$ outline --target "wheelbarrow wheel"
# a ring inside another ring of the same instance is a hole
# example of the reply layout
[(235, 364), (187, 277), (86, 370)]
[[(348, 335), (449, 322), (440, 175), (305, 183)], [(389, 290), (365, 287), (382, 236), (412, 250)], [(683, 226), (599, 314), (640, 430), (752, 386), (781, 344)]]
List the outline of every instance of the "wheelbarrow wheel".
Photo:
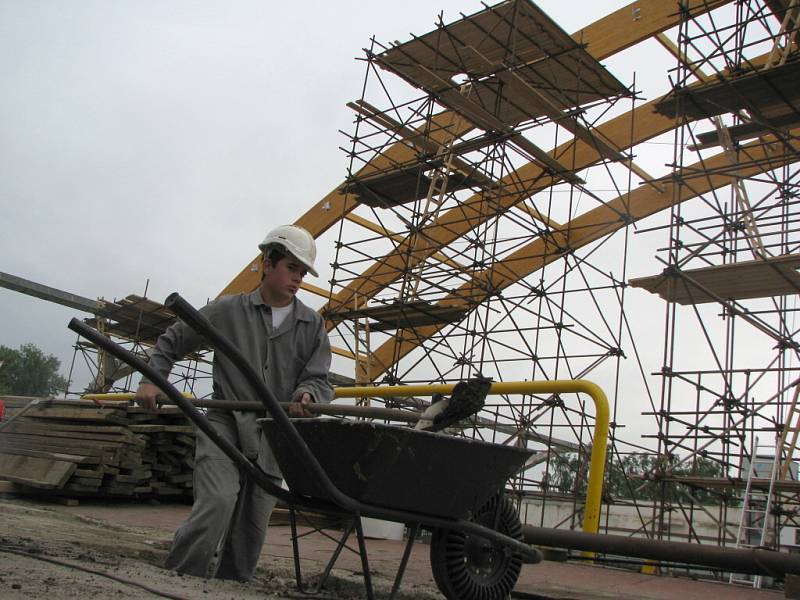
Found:
[[(521, 555), (514, 553), (509, 549), (479, 537), (454, 530), (439, 530), (433, 530), (430, 553), (432, 573), (439, 589), (449, 600), (502, 600), (508, 597), (518, 579), (523, 560)], [(523, 539), (522, 526), (512, 502), (504, 496), (496, 496), (474, 515), (473, 521), (519, 540)]]

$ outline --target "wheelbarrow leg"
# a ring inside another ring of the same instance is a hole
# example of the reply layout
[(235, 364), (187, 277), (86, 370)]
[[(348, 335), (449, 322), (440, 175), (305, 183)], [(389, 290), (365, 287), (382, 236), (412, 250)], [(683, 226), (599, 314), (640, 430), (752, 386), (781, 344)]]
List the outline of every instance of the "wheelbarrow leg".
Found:
[(419, 523), (413, 523), (409, 525), (408, 538), (397, 574), (388, 600), (393, 600), (399, 590), (402, 579), (404, 575), (414, 542), (420, 527)]
[(360, 515), (355, 515), (354, 519), (356, 530), (363, 573), (364, 582), (367, 595), (367, 600), (375, 600), (371, 579), (370, 571), (367, 554), (366, 545), (364, 539), (362, 524)]
[(289, 506), (289, 511), (293, 556), (296, 584), (299, 591), (305, 593), (302, 581), (302, 574), (300, 564), (299, 549), (297, 531), (295, 510), (293, 506)]
[(290, 507), (289, 511), (296, 581), (298, 590), (302, 593), (307, 594), (315, 594), (319, 593), (327, 580), (342, 551), (346, 546), (347, 541), (355, 528), (358, 516), (351, 520), (338, 541), (337, 546), (327, 564), (314, 590), (308, 591), (304, 588), (302, 581), (302, 576), (300, 564), (300, 554), (298, 541), (299, 537), (297, 532), (296, 517), (296, 512), (294, 508)]
[(355, 518), (345, 529), (330, 560), (326, 566), (319, 583), (317, 592), (319, 591), (327, 580), (332, 569), (339, 557), (355, 527)]

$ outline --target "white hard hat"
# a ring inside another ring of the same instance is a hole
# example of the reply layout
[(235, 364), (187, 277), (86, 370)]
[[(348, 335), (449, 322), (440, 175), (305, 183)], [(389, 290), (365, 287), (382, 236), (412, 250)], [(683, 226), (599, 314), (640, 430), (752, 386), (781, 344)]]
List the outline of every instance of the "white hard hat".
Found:
[(269, 247), (273, 245), (279, 245), (283, 247), (293, 256), (307, 267), (309, 272), (316, 277), (318, 274), (314, 267), (314, 263), (316, 256), (316, 247), (314, 239), (306, 229), (295, 225), (283, 225), (269, 232), (264, 239), (258, 246), (262, 252), (266, 252)]

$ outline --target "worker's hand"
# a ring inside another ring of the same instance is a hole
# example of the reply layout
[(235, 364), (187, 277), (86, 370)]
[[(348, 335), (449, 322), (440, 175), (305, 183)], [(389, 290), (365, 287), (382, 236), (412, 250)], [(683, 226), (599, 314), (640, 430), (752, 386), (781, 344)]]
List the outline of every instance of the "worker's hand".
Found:
[(138, 388), (135, 397), (135, 402), (140, 406), (152, 412), (157, 412), (157, 400), (161, 399), (165, 399), (165, 396), (159, 387), (150, 383), (141, 383)]
[(314, 402), (312, 396), (308, 393), (303, 393), (293, 400), (293, 402), (289, 404), (288, 411), (290, 417), (300, 418), (301, 417), (306, 418), (313, 417), (313, 414), (309, 411), (307, 407)]

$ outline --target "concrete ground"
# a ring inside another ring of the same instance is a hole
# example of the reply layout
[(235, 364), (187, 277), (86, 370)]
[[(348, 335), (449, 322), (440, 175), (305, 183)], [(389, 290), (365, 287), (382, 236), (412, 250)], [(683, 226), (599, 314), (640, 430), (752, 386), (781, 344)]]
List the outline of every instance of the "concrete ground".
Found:
[[(288, 526), (271, 526), (260, 564), (257, 580), (246, 585), (229, 582), (205, 582), (189, 577), (178, 577), (159, 568), (173, 532), (189, 512), (189, 506), (177, 504), (118, 504), (83, 502), (77, 506), (65, 506), (36, 500), (0, 497), (0, 557), (8, 568), (0, 573), (0, 597), (5, 599), (42, 598), (58, 588), (57, 597), (65, 597), (66, 584), (82, 598), (144, 598), (156, 596), (142, 592), (135, 593), (121, 584), (96, 577), (84, 581), (72, 574), (45, 570), (36, 559), (9, 553), (21, 548), (40, 557), (64, 558), (73, 563), (86, 565), (87, 559), (93, 568), (149, 583), (152, 588), (172, 594), (176, 598), (259, 598), (274, 600), (303, 597), (296, 594), (292, 577), (292, 549)], [(574, 600), (676, 600), (747, 599), (776, 600), (785, 596), (781, 591), (759, 590), (720, 583), (646, 574), (586, 564), (544, 562), (537, 565), (524, 565), (514, 596), (522, 598)], [(400, 600), (429, 600), (440, 598), (431, 574), (427, 544), (415, 544), (401, 590)], [(370, 569), (381, 597), (386, 597), (404, 547), (401, 541), (368, 540)], [(344, 551), (333, 572), (333, 591), (316, 597), (321, 599), (363, 599), (360, 561), (354, 553)], [(307, 577), (320, 573), (334, 546), (334, 541), (307, 529), (308, 533), (301, 541), (302, 569)]]
[[(764, 600), (776, 600), (785, 596), (782, 592), (773, 590), (760, 590), (724, 583), (638, 573), (627, 570), (590, 565), (546, 561), (536, 565), (525, 565), (515, 590), (520, 593), (563, 599), (600, 600), (708, 600), (722, 598), (733, 600), (759, 599)], [(169, 531), (175, 530), (188, 512), (189, 506), (180, 505), (139, 506), (135, 505), (83, 505), (75, 507), (59, 507), (59, 510), (125, 524), (134, 527), (147, 526)], [(389, 578), (393, 577), (403, 551), (403, 542), (387, 540), (368, 540), (368, 547), (371, 572)], [(403, 588), (435, 588), (429, 561), (429, 546), (415, 543), (404, 580)], [(333, 541), (314, 533), (300, 542), (304, 569), (310, 574), (324, 565), (334, 547)], [(272, 526), (270, 530), (261, 561), (265, 563), (276, 560), (291, 562), (292, 554), (289, 526)], [(345, 552), (337, 563), (337, 568), (356, 574), (362, 570), (357, 555)]]

